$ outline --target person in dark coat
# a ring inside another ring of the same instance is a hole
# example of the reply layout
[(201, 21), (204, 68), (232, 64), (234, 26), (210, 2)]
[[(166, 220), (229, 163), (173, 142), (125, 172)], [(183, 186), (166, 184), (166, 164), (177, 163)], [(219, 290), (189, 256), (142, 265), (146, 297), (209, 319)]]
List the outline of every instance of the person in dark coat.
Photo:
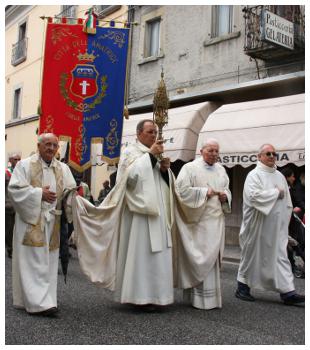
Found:
[(98, 202), (101, 203), (111, 190), (110, 184), (108, 180), (107, 180), (103, 182), (103, 188), (100, 190), (98, 198)]
[(7, 252), (9, 258), (12, 258), (12, 254), (13, 248), (12, 250), (13, 233), (15, 221), (15, 210), (13, 206), (12, 202), (8, 195), (7, 191), (9, 182), (14, 169), (17, 162), (21, 160), (21, 156), (17, 154), (13, 154), (9, 159), (10, 165), (9, 167), (5, 169), (5, 241)]
[(117, 168), (116, 171), (111, 174), (109, 178), (110, 180), (110, 187), (111, 189), (115, 186), (117, 174)]
[(289, 235), (298, 243), (290, 243), (290, 239), (288, 246), (288, 257), (291, 262), (293, 273), (295, 269), (295, 264), (294, 255), (300, 256), (304, 261), (305, 257), (304, 252), (305, 248), (305, 244), (304, 231), (301, 226), (302, 225), (297, 218), (302, 218), (304, 214), (304, 203), (301, 209), (302, 203), (302, 198), (298, 197), (298, 192), (296, 191), (295, 182), (296, 181), (294, 171), (290, 167), (286, 167), (281, 170), (281, 172), (286, 179), (289, 189), (293, 207), (293, 211), (291, 217), (289, 225)]

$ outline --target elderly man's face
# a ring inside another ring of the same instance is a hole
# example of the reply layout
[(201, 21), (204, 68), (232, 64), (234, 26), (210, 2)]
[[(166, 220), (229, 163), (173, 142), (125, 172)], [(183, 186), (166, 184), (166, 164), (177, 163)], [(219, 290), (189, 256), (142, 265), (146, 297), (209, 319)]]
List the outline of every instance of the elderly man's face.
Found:
[(265, 165), (269, 167), (274, 167), (276, 160), (276, 153), (274, 147), (271, 145), (266, 145), (258, 156), (259, 161)]
[(145, 122), (142, 131), (138, 133), (137, 137), (140, 142), (144, 145), (149, 148), (155, 143), (157, 136), (157, 127), (151, 122)]
[(10, 157), (9, 161), (10, 161), (12, 168), (14, 169), (17, 163), (17, 162), (21, 160), (21, 157), (19, 155), (15, 155), (11, 157)]
[(202, 149), (201, 150), (201, 154), (203, 158), (204, 161), (211, 165), (212, 165), (218, 161), (219, 151), (219, 145), (214, 143), (215, 144), (211, 144), (207, 145)]
[(41, 157), (44, 161), (49, 162), (53, 159), (58, 150), (59, 146), (57, 137), (53, 136), (46, 136), (39, 144), (38, 142), (38, 147), (39, 153)]

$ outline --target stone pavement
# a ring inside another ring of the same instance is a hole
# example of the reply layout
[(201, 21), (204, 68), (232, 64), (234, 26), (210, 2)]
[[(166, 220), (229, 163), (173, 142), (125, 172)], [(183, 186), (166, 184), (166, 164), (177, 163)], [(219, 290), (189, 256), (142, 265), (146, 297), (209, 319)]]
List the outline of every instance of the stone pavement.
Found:
[[(67, 284), (64, 283), (63, 276), (59, 267), (58, 294), (59, 317), (55, 319), (29, 315), (22, 310), (17, 310), (12, 306), (11, 273), (11, 259), (5, 258), (5, 278), (5, 325), (5, 345), (59, 345), (63, 348), (68, 345), (176, 345), (305, 345), (305, 308), (287, 306), (282, 303), (277, 293), (253, 291), (256, 301), (252, 303), (242, 301), (234, 296), (238, 263), (224, 262), (221, 271), (221, 285), (223, 300), (223, 309), (203, 310), (194, 309), (190, 304), (183, 300), (181, 290), (175, 290), (175, 303), (152, 313), (145, 312), (128, 305), (121, 305), (114, 302), (112, 293), (97, 285), (92, 284), (81, 272), (76, 252), (73, 250), (69, 265)], [(295, 280), (297, 292), (304, 292), (304, 280), (299, 279)], [(229, 251), (231, 257), (235, 249), (227, 249), (226, 259)]]
[(241, 251), (240, 247), (236, 245), (225, 245), (223, 257), (223, 261), (229, 263), (234, 263), (239, 264)]

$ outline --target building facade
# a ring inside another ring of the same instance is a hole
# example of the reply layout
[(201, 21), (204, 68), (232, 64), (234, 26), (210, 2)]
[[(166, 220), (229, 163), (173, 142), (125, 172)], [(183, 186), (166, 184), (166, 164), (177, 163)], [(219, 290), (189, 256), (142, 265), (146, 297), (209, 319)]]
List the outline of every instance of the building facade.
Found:
[[(221, 132), (213, 133), (209, 131), (209, 135), (216, 135), (221, 145), (221, 139), (227, 139), (227, 135), (233, 135), (234, 123), (244, 123), (241, 127), (246, 128), (242, 110), (247, 108), (249, 118), (255, 115), (256, 120), (264, 120), (266, 130), (275, 130), (275, 134), (270, 137), (275, 146), (280, 145), (277, 139), (277, 125), (269, 125), (269, 121), (283, 109), (283, 113), (292, 115), (292, 110), (297, 105), (301, 115), (298, 119), (298, 127), (294, 127), (292, 120), (287, 119), (284, 121), (297, 131), (296, 137), (301, 140), (301, 146), (296, 145), (297, 160), (292, 161), (297, 173), (304, 171), (304, 102), (305, 82), (305, 7), (298, 5), (285, 6), (275, 5), (244, 6), (226, 5), (202, 6), (178, 6), (131, 6), (129, 12), (131, 20), (140, 23), (132, 29), (132, 52), (130, 70), (129, 109), (133, 119), (139, 119), (139, 113), (151, 117), (153, 95), (162, 70), (164, 70), (165, 81), (170, 100), (170, 124), (174, 123), (173, 109), (195, 106), (199, 103), (213, 103), (215, 111), (205, 116), (206, 122), (197, 140), (197, 148), (193, 158), (199, 154), (199, 142), (204, 132), (208, 130), (208, 123), (213, 123), (213, 131), (225, 127)], [(238, 235), (242, 217), (242, 194), (244, 181), (247, 174), (254, 166), (259, 142), (270, 142), (263, 130), (266, 139), (256, 140), (247, 138), (245, 144), (255, 145), (255, 149), (244, 149), (241, 145), (242, 156), (230, 156), (235, 161), (226, 164), (231, 183), (233, 197), (232, 210), (226, 221), (226, 244), (238, 244)], [(238, 148), (243, 138), (239, 138), (231, 144), (231, 148)], [(253, 159), (252, 164), (245, 164), (240, 160)], [(263, 118), (268, 106), (270, 119)], [(286, 156), (291, 145), (287, 144), (283, 152)], [(165, 137), (169, 141), (171, 131), (167, 130)], [(284, 139), (290, 142), (290, 135), (283, 135)], [(221, 126), (215, 123), (224, 119)], [(229, 153), (221, 159), (229, 159)], [(282, 164), (291, 163), (288, 158)], [(176, 166), (176, 174), (181, 166)], [(251, 128), (256, 126), (253, 120)], [(262, 109), (257, 113), (257, 107)]]

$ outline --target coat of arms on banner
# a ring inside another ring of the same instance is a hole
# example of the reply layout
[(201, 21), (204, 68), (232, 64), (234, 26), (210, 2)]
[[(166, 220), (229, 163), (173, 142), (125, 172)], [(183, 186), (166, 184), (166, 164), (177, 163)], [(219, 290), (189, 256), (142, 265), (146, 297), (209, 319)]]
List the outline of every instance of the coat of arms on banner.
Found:
[[(120, 152), (123, 120), (124, 100), (128, 38), (128, 29), (97, 27), (95, 34), (89, 35), (82, 30), (82, 25), (78, 24), (48, 23), (47, 29), (42, 89), (42, 114), (40, 118), (40, 132), (52, 132), (70, 143), (69, 163), (77, 170), (82, 171), (90, 166), (90, 143), (103, 143), (102, 158), (113, 164), (118, 160)], [(120, 36), (122, 40), (122, 45), (118, 45)]]
[(97, 79), (99, 74), (94, 66), (85, 64), (78, 64), (71, 73), (71, 77), (72, 81), (71, 80), (70, 90), (72, 94), (84, 99), (92, 97), (97, 94), (98, 90)]

